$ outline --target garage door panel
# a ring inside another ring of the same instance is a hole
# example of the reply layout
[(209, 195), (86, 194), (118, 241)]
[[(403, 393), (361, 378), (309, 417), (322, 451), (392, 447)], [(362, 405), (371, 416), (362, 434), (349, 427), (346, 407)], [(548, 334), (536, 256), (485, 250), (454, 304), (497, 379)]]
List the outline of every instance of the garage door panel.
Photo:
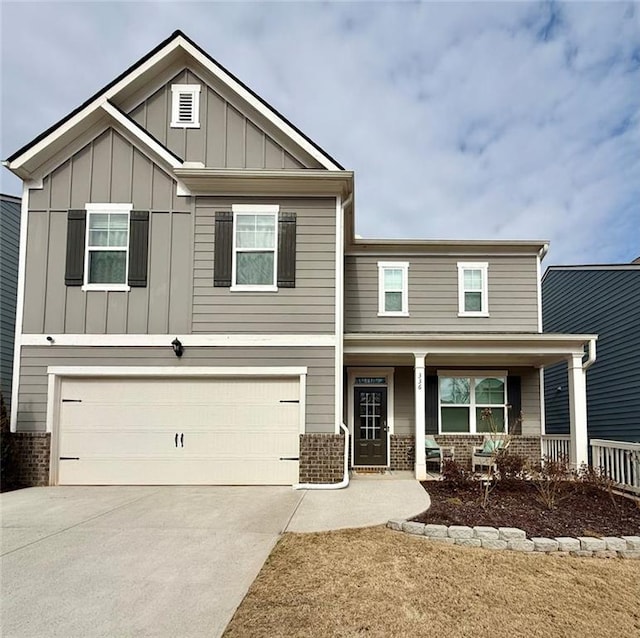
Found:
[[(300, 424), (299, 383), (298, 378), (185, 379), (150, 378), (144, 379), (100, 379), (63, 379), (59, 434), (59, 456), (68, 458), (59, 462), (59, 484), (291, 484), (298, 479), (298, 462), (279, 459), (298, 457)], [(182, 444), (175, 445), (175, 434), (183, 435)]]

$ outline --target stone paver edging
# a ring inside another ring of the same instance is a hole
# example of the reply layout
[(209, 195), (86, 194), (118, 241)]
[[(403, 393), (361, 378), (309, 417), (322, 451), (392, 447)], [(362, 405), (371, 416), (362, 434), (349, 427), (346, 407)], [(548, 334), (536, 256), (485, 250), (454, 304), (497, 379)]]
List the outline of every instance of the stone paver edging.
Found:
[(426, 538), (433, 541), (446, 544), (473, 547), (480, 547), (492, 550), (508, 550), (528, 553), (533, 552), (557, 556), (565, 556), (609, 558), (640, 559), (640, 536), (602, 537), (561, 537), (551, 538), (535, 537), (528, 539), (522, 529), (508, 527), (468, 526), (427, 524), (400, 519), (390, 519), (386, 525), (390, 529)]

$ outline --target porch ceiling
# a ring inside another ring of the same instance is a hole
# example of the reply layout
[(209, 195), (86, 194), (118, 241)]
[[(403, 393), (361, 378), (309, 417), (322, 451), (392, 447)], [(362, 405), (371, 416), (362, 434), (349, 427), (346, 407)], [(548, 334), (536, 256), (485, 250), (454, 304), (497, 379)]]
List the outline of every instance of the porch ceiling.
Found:
[(437, 334), (346, 334), (344, 338), (344, 360), (346, 365), (414, 365), (414, 353), (426, 355), (426, 366), (445, 366), (526, 366), (543, 367), (566, 360), (570, 357), (584, 354), (586, 344), (597, 339), (597, 335), (541, 334), (536, 333), (526, 334), (502, 333), (483, 334), (475, 333)]

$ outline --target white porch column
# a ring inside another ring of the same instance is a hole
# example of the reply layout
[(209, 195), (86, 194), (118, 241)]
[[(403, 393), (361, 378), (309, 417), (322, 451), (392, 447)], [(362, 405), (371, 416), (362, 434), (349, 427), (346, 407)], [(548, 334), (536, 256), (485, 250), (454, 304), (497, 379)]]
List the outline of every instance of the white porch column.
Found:
[(422, 481), (427, 479), (425, 448), (425, 398), (426, 394), (425, 361), (426, 353), (422, 352), (418, 353), (414, 353), (415, 358), (414, 377), (415, 415), (415, 475), (417, 480)]
[(573, 355), (568, 361), (569, 406), (570, 410), (570, 462), (572, 466), (578, 468), (582, 463), (588, 463), (587, 406), (585, 372), (583, 368), (582, 355)]

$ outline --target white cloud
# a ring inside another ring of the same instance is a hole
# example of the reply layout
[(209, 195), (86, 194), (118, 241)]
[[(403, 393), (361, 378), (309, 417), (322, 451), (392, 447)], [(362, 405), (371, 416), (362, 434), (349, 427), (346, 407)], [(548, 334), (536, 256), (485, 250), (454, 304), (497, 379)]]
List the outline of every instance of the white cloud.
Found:
[(640, 254), (640, 8), (636, 4), (548, 3), (357, 4), (171, 3), (4, 4), (2, 31), (2, 156), (8, 155), (88, 97), (179, 27), (350, 169), (356, 170), (358, 232), (365, 236), (415, 237), (542, 238), (553, 242), (548, 263), (627, 261)]

